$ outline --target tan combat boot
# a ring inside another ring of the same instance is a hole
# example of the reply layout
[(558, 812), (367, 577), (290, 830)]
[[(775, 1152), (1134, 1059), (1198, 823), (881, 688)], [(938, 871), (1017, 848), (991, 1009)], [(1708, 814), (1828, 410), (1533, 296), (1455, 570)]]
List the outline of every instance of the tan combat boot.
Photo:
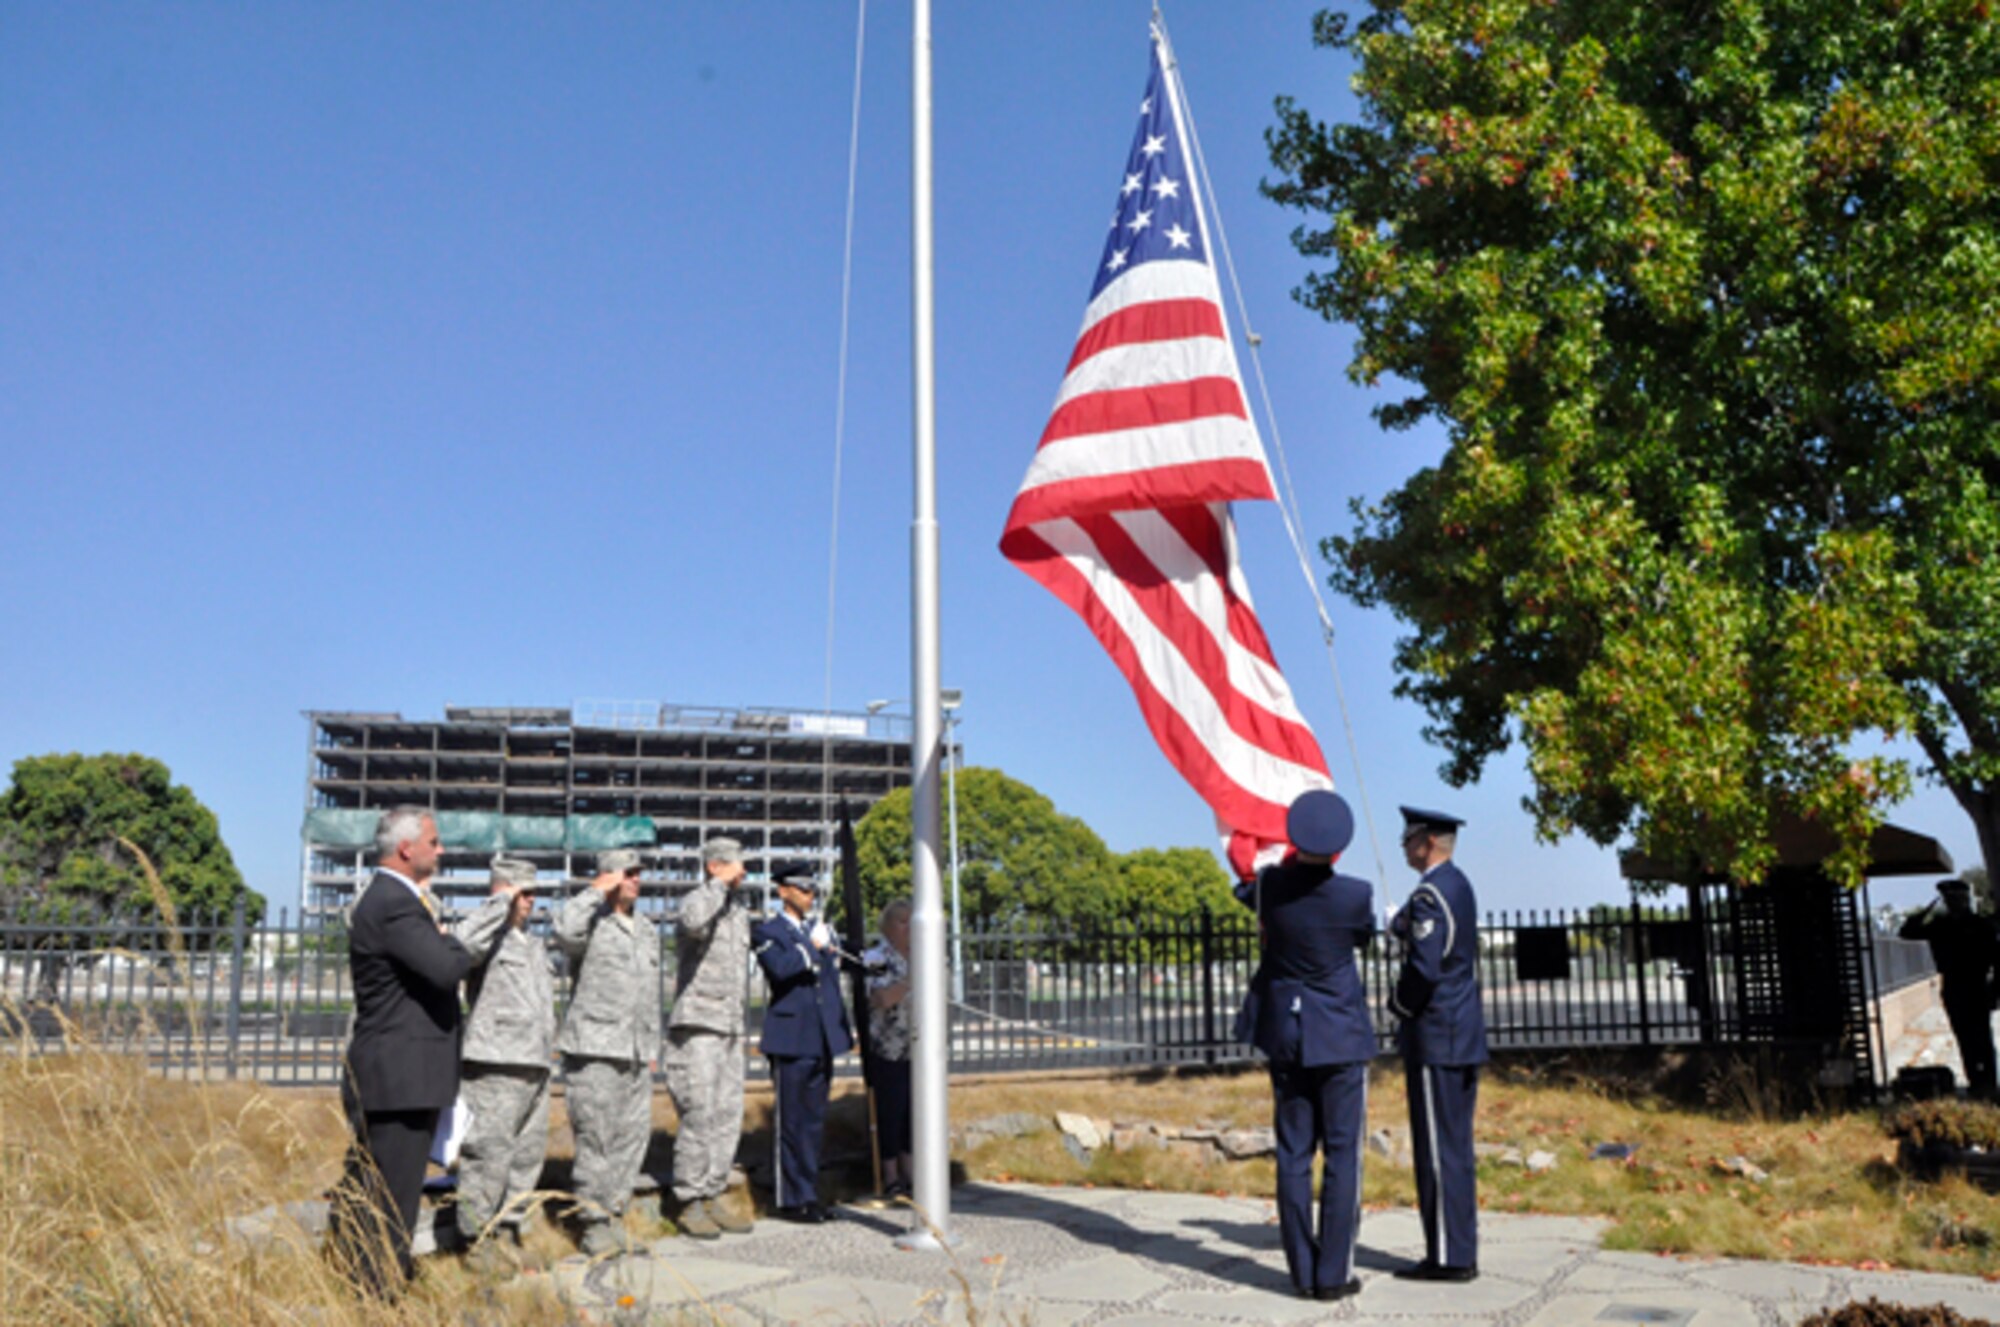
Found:
[(699, 1240), (713, 1240), (719, 1238), (723, 1228), (710, 1213), (707, 1203), (701, 1199), (693, 1199), (683, 1204), (676, 1219), (676, 1225), (681, 1234)]
[(706, 1210), (723, 1232), (733, 1234), (742, 1234), (752, 1232), (753, 1222), (748, 1218), (738, 1215), (734, 1209), (730, 1207), (722, 1197), (705, 1199)]

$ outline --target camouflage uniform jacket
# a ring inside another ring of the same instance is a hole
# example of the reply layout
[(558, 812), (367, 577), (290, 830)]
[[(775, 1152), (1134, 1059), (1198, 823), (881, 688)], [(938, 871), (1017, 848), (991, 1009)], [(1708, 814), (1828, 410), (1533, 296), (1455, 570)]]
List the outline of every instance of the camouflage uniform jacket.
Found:
[(750, 960), (750, 934), (752, 919), (739, 890), (734, 890), (714, 879), (706, 879), (684, 899), (678, 917), (676, 992), (669, 1027), (737, 1034), (743, 1030), (745, 996)]
[(572, 996), (556, 1046), (562, 1054), (645, 1064), (656, 1059), (661, 1035), (661, 1010), (659, 984), (660, 943), (653, 921), (638, 912), (621, 916), (598, 890), (586, 887), (569, 899), (558, 914), (553, 931), (573, 973)]
[(556, 1030), (552, 973), (546, 943), (531, 931), (505, 926), (483, 945), (475, 948), (464, 932), (479, 914), (474, 914), (455, 925), (453, 933), (471, 948), (476, 966), (465, 985), (471, 1009), (462, 1039), (461, 1058), (467, 1062), (546, 1069), (550, 1066)]

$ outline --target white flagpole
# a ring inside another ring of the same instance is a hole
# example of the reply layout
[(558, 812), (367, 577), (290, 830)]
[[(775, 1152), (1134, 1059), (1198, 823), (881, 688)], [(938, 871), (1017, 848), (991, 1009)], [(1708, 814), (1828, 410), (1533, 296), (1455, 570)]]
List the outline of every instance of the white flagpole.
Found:
[(912, 51), (912, 232), (914, 485), (912, 530), (912, 800), (913, 846), (912, 981), (916, 1003), (913, 1088), (914, 1225), (897, 1242), (912, 1248), (941, 1248), (956, 1242), (950, 1230), (946, 929), (940, 874), (940, 766), (941, 750), (939, 536), (936, 516), (930, 0), (913, 0)]

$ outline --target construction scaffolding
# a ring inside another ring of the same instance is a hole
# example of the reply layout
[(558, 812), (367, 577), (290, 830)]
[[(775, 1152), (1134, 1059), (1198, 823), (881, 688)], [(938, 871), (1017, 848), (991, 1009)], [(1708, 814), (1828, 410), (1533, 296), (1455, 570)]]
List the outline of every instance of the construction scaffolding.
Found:
[[(530, 859), (552, 882), (587, 878), (595, 855), (571, 848), (579, 818), (650, 819), (655, 841), (641, 844), (646, 907), (664, 909), (699, 878), (701, 842), (722, 834), (742, 841), (752, 878), (762, 878), (776, 862), (807, 857), (830, 865), (840, 800), (857, 818), (889, 791), (910, 785), (911, 727), (908, 716), (583, 700), (570, 707), (446, 707), (444, 719), (406, 719), (395, 712), (307, 711), (309, 756), (300, 902), (308, 918), (343, 908), (367, 874), (367, 850), (325, 828), (348, 817), (314, 812), (368, 812), (406, 804), (425, 807), (454, 821), (503, 816), (509, 827), (548, 825), (546, 845), (507, 849)], [(491, 848), (448, 843), (434, 890), (447, 901), (485, 893)]]

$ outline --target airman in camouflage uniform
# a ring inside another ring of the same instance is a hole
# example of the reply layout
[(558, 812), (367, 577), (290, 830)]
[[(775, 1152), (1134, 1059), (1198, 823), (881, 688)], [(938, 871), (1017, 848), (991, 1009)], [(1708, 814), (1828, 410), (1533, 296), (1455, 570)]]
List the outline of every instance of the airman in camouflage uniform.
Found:
[(456, 923), (453, 934), (471, 949), (476, 967), (466, 981), (471, 1008), (462, 1041), (460, 1095), (472, 1115), (458, 1162), (457, 1225), (465, 1244), (470, 1247), (499, 1217), (502, 1224), (491, 1233), (518, 1249), (521, 1212), (507, 1206), (537, 1188), (546, 1153), (551, 1060), (556, 1032), (550, 964), (545, 942), (526, 928), (534, 904), (535, 865), (519, 858), (496, 856), (490, 865), (493, 887), (517, 886), (504, 928), (481, 944), (472, 935), (478, 912)]
[(582, 1203), (583, 1251), (593, 1256), (623, 1249), (622, 1218), (640, 1171), (650, 1132), (651, 1069), (657, 1058), (661, 1029), (658, 936), (653, 922), (635, 909), (641, 875), (637, 852), (621, 849), (599, 855), (600, 874), (566, 903), (555, 922), (555, 935), (574, 972), (573, 993), (558, 1040), (568, 1086), (567, 1100), (575, 1141), (574, 1188)]
[(725, 1190), (741, 1133), (745, 1071), (744, 1012), (752, 919), (742, 888), (746, 878), (740, 843), (730, 838), (715, 838), (703, 845), (704, 881), (683, 899), (678, 915), (677, 984), (664, 1058), (666, 1083), (680, 1117), (674, 1157), (673, 1192), (681, 1207), (677, 1223), (682, 1233), (701, 1240), (750, 1230), (752, 1224), (717, 1202)]

